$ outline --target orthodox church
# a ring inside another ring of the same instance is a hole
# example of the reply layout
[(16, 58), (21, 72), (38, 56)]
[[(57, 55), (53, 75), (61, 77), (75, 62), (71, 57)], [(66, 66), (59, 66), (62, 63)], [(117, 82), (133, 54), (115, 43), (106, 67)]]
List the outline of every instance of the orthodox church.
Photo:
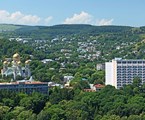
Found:
[(7, 61), (4, 61), (3, 64), (3, 69), (1, 71), (2, 77), (5, 76), (13, 75), (13, 80), (16, 80), (16, 77), (19, 76), (26, 78), (26, 77), (30, 77), (31, 75), (31, 73), (29, 67), (30, 60), (25, 61), (25, 65), (23, 67), (20, 59), (20, 55), (17, 53), (15, 54), (14, 54), (11, 62)]

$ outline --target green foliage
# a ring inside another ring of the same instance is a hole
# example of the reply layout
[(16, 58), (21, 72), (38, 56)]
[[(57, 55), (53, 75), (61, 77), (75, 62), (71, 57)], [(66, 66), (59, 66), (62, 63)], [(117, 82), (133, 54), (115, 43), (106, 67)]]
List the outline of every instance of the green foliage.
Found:
[(74, 89), (81, 89), (79, 90), (89, 89), (90, 87), (88, 81), (85, 81), (81, 80), (77, 82), (72, 85)]
[[(17, 94), (9, 91), (0, 91), (0, 120), (64, 120), (145, 120), (145, 84), (141, 85), (139, 80), (141, 79), (135, 78), (132, 85), (127, 85), (118, 90), (111, 86), (107, 86), (98, 92), (84, 92), (83, 89), (89, 88), (89, 83), (96, 84), (100, 83), (104, 84), (105, 71), (97, 71), (95, 67), (97, 63), (103, 63), (112, 59), (115, 57), (132, 58), (138, 58), (142, 59), (145, 58), (145, 46), (144, 41), (145, 31), (145, 27), (136, 28), (121, 26), (102, 26), (80, 25), (59, 25), (48, 27), (38, 26), (34, 27), (26, 26), (15, 26), (11, 25), (2, 27), (9, 31), (5, 32), (1, 31), (2, 38), (4, 37), (9, 38), (13, 37), (18, 38), (19, 36), (23, 38), (31, 38), (26, 44), (15, 41), (11, 41), (4, 39), (0, 39), (0, 58), (3, 62), (8, 57), (10, 57), (16, 52), (20, 53), (23, 62), (28, 59), (32, 59), (30, 66), (34, 80), (37, 80), (47, 82), (51, 81), (63, 84), (63, 75), (73, 75), (74, 79), (70, 82), (74, 89), (70, 89), (62, 88), (64, 89), (56, 88), (50, 89), (49, 96), (46, 96), (36, 93), (29, 95), (21, 93)], [(80, 49), (93, 45), (96, 51), (83, 51), (79, 52), (79, 42), (84, 45)], [(45, 64), (40, 61), (43, 59), (51, 59), (52, 61)], [(4, 83), (4, 80), (10, 81), (10, 77), (5, 77), (0, 81)], [(94, 57), (90, 55), (96, 54), (98, 50), (100, 55)], [(46, 41), (44, 42), (33, 42), (38, 39)], [(0, 62), (0, 65), (2, 69), (2, 62)], [(54, 38), (58, 39), (53, 42)]]
[(133, 79), (133, 83), (134, 87), (139, 87), (141, 84), (141, 79), (137, 77), (136, 77)]
[[(117, 120), (144, 120), (145, 116), (145, 107), (144, 109), (145, 103), (145, 94), (143, 90), (144, 89), (144, 85), (138, 86), (130, 85), (118, 90), (111, 86), (107, 86), (100, 91), (96, 92), (82, 92), (84, 91), (73, 88), (75, 89), (69, 89), (63, 88), (65, 89), (55, 88), (50, 90), (50, 95), (46, 96), (36, 93), (30, 94), (32, 95), (28, 95), (21, 93), (17, 94), (13, 93), (10, 94), (6, 91), (0, 91), (0, 104), (0, 118), (1, 120), (12, 119), (21, 120), (25, 119), (32, 120), (50, 120), (77, 120), (75, 119), (82, 120)], [(141, 92), (138, 92), (134, 91), (134, 88), (139, 88)]]

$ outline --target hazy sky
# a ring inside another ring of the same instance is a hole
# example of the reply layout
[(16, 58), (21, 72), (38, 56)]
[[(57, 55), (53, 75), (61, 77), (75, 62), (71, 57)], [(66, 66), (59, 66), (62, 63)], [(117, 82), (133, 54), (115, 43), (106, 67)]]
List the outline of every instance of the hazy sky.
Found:
[(0, 0), (0, 23), (7, 23), (33, 25), (49, 25), (47, 26), (58, 24), (82, 24), (103, 25), (117, 25), (138, 26), (145, 26), (145, 0)]

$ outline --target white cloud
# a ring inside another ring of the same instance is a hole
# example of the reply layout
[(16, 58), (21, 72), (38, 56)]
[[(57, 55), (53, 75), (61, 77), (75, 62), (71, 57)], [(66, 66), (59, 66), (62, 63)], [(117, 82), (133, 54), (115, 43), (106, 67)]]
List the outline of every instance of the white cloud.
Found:
[(45, 21), (48, 25), (48, 21), (49, 23), (52, 19), (52, 18), (51, 16), (46, 18), (47, 19), (40, 18), (39, 16), (27, 14), (24, 14), (19, 11), (17, 11), (13, 13), (9, 13), (8, 11), (4, 10), (0, 10), (0, 23), (15, 24), (31, 25), (38, 25), (42, 24), (41, 25), (45, 24)]
[[(21, 13), (22, 12), (18, 11), (11, 13), (5, 10), (0, 10), (0, 23), (14, 24), (31, 25), (47, 25), (51, 23), (49, 22), (51, 22), (53, 18), (52, 16), (48, 16), (47, 18), (42, 18), (38, 16), (34, 15)], [(112, 19), (103, 19), (97, 20), (90, 14), (86, 12), (83, 11), (78, 14), (75, 14), (71, 17), (66, 18), (63, 23), (66, 24), (84, 24), (101, 25), (111, 25), (114, 20)]]
[(92, 16), (89, 14), (83, 11), (79, 14), (74, 14), (72, 17), (68, 18), (65, 19), (64, 24), (91, 24), (92, 20)]
[(40, 17), (39, 17), (35, 15), (27, 15), (23, 14), (19, 11), (17, 11), (13, 13), (9, 13), (9, 12), (4, 10), (0, 10), (0, 23), (16, 24), (21, 24), (32, 25), (36, 24), (40, 21)]
[(48, 17), (44, 20), (46, 25), (47, 24), (53, 19), (53, 18), (54, 17), (50, 16)]
[(112, 22), (115, 20), (111, 19), (101, 19), (96, 21), (98, 22), (94, 22), (97, 20), (95, 19), (94, 18), (94, 17), (88, 13), (83, 11), (79, 14), (75, 14), (71, 17), (70, 18), (66, 18), (63, 23), (66, 24), (85, 24), (100, 25), (112, 25)]
[(113, 19), (102, 19), (97, 21), (97, 25), (112, 25), (112, 22), (115, 20)]
[(8, 19), (6, 18), (10, 15), (9, 14), (8, 12), (4, 10), (0, 10), (0, 22), (2, 22), (6, 20)]

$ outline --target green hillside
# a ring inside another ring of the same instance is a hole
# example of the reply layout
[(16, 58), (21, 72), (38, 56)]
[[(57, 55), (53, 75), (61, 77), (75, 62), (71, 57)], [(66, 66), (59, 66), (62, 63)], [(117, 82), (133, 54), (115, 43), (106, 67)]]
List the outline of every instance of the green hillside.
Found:
[(13, 31), (17, 30), (17, 29), (21, 28), (21, 26), (9, 24), (0, 24), (0, 32)]
[[(66, 24), (51, 26), (31, 26), (17, 25), (13, 25), (1, 24), (0, 26), (0, 30), (2, 31), (6, 31), (9, 33), (3, 33), (6, 34), (11, 34), (19, 36), (19, 35), (24, 36), (26, 36), (40, 38), (43, 36), (45, 38), (54, 37), (60, 35), (69, 35), (78, 34), (85, 35), (83, 34), (92, 35), (96, 35), (104, 33), (120, 33), (129, 31), (133, 28), (132, 27), (124, 26), (96, 26), (80, 24), (77, 25), (77, 24), (68, 25)], [(11, 32), (13, 33), (10, 33)]]

